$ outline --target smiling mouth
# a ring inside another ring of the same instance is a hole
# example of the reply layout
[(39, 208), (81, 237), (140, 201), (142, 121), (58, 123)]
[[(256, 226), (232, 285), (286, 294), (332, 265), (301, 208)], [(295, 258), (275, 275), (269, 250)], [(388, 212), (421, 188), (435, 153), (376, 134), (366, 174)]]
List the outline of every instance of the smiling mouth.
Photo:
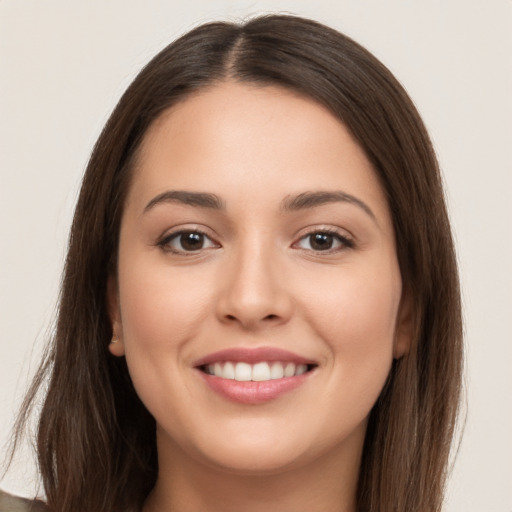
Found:
[(297, 364), (293, 362), (263, 361), (252, 364), (245, 362), (223, 361), (199, 366), (199, 369), (206, 374), (224, 379), (233, 380), (240, 382), (262, 382), (300, 376), (313, 370), (317, 365), (311, 364)]
[(218, 395), (232, 402), (247, 405), (259, 405), (283, 397), (294, 390), (307, 385), (319, 365), (318, 361), (310, 359), (284, 349), (268, 346), (250, 348), (237, 346), (206, 355), (192, 364), (207, 386)]

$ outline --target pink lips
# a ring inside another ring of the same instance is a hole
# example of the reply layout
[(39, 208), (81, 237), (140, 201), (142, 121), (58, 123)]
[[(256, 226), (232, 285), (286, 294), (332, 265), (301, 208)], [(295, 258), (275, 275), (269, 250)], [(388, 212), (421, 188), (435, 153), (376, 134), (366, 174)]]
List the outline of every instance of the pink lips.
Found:
[(273, 400), (303, 384), (311, 375), (311, 371), (299, 375), (258, 382), (252, 381), (240, 381), (215, 376), (202, 371), (206, 365), (227, 361), (254, 364), (261, 362), (282, 362), (287, 363), (291, 362), (297, 365), (316, 365), (315, 361), (300, 356), (288, 351), (271, 347), (251, 348), (231, 348), (210, 354), (196, 361), (194, 365), (198, 370), (199, 375), (212, 390), (227, 399), (243, 404), (261, 404)]
[(229, 361), (244, 362), (252, 364), (264, 361), (275, 361), (292, 362), (296, 364), (316, 364), (315, 361), (304, 358), (286, 350), (270, 347), (264, 347), (251, 349), (239, 347), (241, 348), (232, 348), (219, 351), (208, 355), (200, 359), (194, 363), (194, 367), (202, 366), (218, 362)]

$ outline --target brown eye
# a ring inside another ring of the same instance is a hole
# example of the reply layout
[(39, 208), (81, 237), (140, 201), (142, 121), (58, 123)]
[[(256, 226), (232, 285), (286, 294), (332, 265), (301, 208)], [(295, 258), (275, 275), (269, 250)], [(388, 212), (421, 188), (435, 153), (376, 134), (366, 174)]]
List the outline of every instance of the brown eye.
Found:
[(204, 243), (204, 236), (200, 233), (185, 233), (178, 236), (177, 238), (182, 249), (187, 251), (191, 251), (198, 250), (202, 248)]
[(300, 239), (297, 246), (302, 249), (318, 252), (338, 251), (348, 247), (353, 247), (353, 242), (340, 234), (327, 231), (318, 231), (309, 234)]
[(183, 231), (181, 232), (175, 233), (163, 240), (161, 245), (172, 252), (178, 253), (195, 252), (209, 248), (216, 247), (216, 245), (209, 237), (202, 233), (197, 231)]
[(312, 249), (317, 251), (328, 250), (332, 248), (335, 241), (333, 234), (327, 233), (313, 233), (315, 234), (309, 235), (310, 239), (310, 245)]

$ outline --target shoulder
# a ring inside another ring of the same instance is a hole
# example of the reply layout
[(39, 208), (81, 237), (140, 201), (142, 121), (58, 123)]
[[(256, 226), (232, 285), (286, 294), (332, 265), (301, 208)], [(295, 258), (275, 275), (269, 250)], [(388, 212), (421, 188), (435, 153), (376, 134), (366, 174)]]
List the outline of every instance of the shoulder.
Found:
[(1, 490), (0, 491), (0, 512), (47, 512), (47, 508), (41, 501), (22, 498), (16, 497), (12, 495), (8, 494)]

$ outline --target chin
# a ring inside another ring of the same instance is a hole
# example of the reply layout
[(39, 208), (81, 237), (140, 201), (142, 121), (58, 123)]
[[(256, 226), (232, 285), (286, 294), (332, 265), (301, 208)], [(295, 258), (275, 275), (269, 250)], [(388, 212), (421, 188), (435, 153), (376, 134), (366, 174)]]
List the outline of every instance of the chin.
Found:
[(288, 448), (275, 446), (272, 449), (267, 447), (263, 450), (254, 446), (247, 446), (241, 447), (237, 446), (223, 453), (217, 453), (203, 454), (203, 459), (209, 466), (224, 472), (244, 476), (265, 476), (284, 472), (290, 469), (298, 468), (306, 463), (304, 454)]
[(189, 446), (193, 458), (209, 467), (226, 473), (250, 476), (265, 476), (308, 467), (316, 461), (332, 455), (341, 459), (349, 453), (354, 456), (354, 447), (358, 446), (356, 458), (363, 443), (366, 427), (366, 420), (354, 428), (343, 431), (321, 432), (313, 425), (296, 422), (293, 427), (283, 428), (282, 424), (278, 425), (262, 421), (238, 423), (236, 428), (219, 428), (212, 434), (195, 440), (194, 444)]
[(314, 442), (308, 442), (302, 431), (301, 436), (294, 435), (292, 430), (283, 430), (282, 425), (273, 424), (260, 419), (259, 421), (237, 421), (235, 425), (231, 424), (217, 424), (215, 428), (190, 432), (186, 439), (181, 437), (177, 439), (172, 433), (159, 429), (158, 439), (159, 451), (172, 453), (171, 459), (178, 460), (190, 459), (212, 469), (228, 473), (233, 473), (241, 475), (264, 475), (282, 472), (301, 465), (309, 459), (308, 455)]

